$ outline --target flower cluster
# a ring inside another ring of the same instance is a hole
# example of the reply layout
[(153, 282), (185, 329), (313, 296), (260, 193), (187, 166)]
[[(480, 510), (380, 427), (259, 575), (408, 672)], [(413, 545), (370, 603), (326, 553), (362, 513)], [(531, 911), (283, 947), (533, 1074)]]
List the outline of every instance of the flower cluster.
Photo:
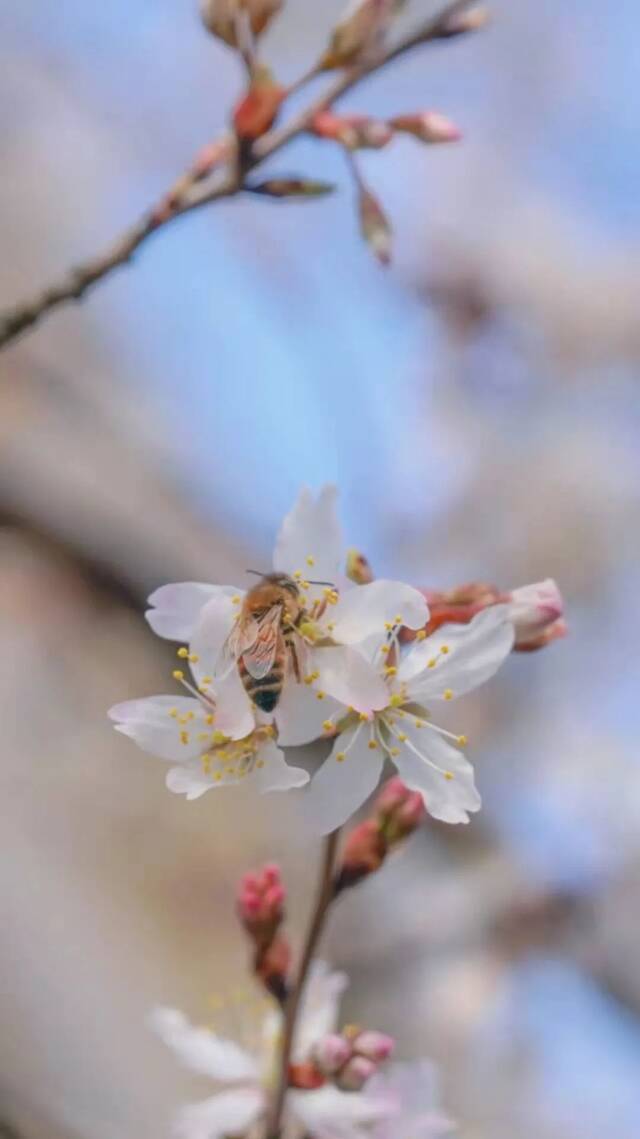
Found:
[[(324, 1139), (383, 1139), (396, 1126), (410, 1126), (413, 1139), (435, 1139), (449, 1123), (434, 1111), (435, 1094), (431, 1069), (424, 1061), (386, 1066), (396, 1044), (393, 1038), (379, 1031), (348, 1024), (338, 1030), (339, 1004), (347, 983), (347, 977), (317, 960), (312, 966), (304, 988), (289, 1058), (283, 1132), (294, 1139), (309, 1134)], [(193, 1026), (179, 1010), (159, 1007), (152, 1013), (151, 1025), (184, 1066), (213, 1080), (217, 1091), (204, 1101), (181, 1108), (176, 1120), (176, 1133), (186, 1139), (217, 1139), (225, 1135), (262, 1134), (276, 1083), (285, 1016), (278, 1003), (252, 1002), (243, 993), (239, 1010), (234, 1001), (221, 1002), (219, 1011), (241, 1026), (241, 1043), (217, 1030)], [(280, 913), (284, 894), (277, 868), (268, 866), (257, 875), (245, 876), (238, 895), (240, 916), (246, 929), (248, 918), (262, 908), (268, 925), (270, 912)], [(265, 900), (270, 891), (274, 895), (271, 903)]]
[(174, 678), (186, 694), (153, 696), (118, 704), (109, 712), (118, 729), (145, 750), (173, 763), (167, 775), (168, 788), (193, 800), (213, 788), (239, 784), (248, 778), (261, 792), (301, 788), (310, 781), (307, 770), (287, 764), (282, 750), (323, 739), (331, 749), (304, 793), (317, 829), (325, 834), (341, 826), (377, 787), (388, 759), (433, 817), (449, 823), (463, 823), (481, 806), (472, 768), (464, 754), (465, 736), (435, 723), (431, 712), (489, 680), (512, 650), (538, 647), (564, 632), (561, 597), (553, 581), (503, 594), (485, 586), (472, 586), (436, 596), (398, 581), (375, 580), (363, 555), (344, 551), (336, 511), (334, 488), (325, 487), (316, 498), (304, 489), (280, 528), (271, 566), (251, 589), (190, 582), (165, 585), (151, 594), (147, 620), (158, 636), (179, 642)]

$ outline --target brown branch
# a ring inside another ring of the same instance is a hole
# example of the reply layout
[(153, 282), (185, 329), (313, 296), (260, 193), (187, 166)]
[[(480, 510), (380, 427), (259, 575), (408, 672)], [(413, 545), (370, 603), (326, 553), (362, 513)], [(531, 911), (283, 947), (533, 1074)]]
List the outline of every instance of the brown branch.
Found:
[[(453, 0), (425, 24), (374, 59), (347, 69), (339, 75), (321, 96), (281, 127), (272, 130), (256, 141), (241, 172), (238, 168), (233, 139), (228, 136), (210, 143), (155, 207), (148, 211), (103, 253), (70, 270), (57, 284), (48, 287), (30, 299), (0, 313), (0, 349), (40, 321), (48, 312), (69, 301), (78, 301), (96, 284), (117, 268), (129, 264), (139, 247), (155, 233), (181, 216), (220, 199), (237, 195), (246, 189), (246, 175), (307, 130), (318, 111), (326, 109), (365, 79), (415, 48), (447, 36), (447, 23), (473, 6), (477, 0)], [(290, 89), (297, 90), (318, 72), (313, 68)], [(227, 169), (216, 179), (216, 166), (227, 158)]]
[(334, 896), (333, 883), (334, 864), (340, 830), (336, 830), (325, 838), (322, 866), (318, 891), (295, 983), (285, 1005), (285, 1017), (280, 1054), (279, 1075), (278, 1083), (269, 1114), (267, 1129), (268, 1139), (277, 1139), (280, 1133), (282, 1116), (289, 1079), (290, 1062), (300, 1004), (309, 970), (324, 927), (326, 917)]

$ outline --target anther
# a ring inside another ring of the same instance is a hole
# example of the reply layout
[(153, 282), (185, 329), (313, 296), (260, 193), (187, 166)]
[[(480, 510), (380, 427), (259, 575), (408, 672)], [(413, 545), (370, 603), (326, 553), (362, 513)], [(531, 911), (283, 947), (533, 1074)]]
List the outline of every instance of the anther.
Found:
[(341, 751), (337, 753), (335, 758), (337, 762), (343, 762), (346, 758), (346, 753), (343, 751)]
[(443, 696), (445, 700), (449, 700), (453, 699), (453, 691), (449, 688), (444, 691)]
[(402, 615), (397, 614), (394, 618), (394, 623), (397, 625), (402, 625), (403, 621)]
[(180, 670), (176, 669), (172, 673), (173, 678), (178, 681), (184, 680), (184, 672)]
[(256, 763), (256, 767), (259, 768), (263, 768), (264, 766), (264, 762), (262, 759), (258, 759)]
[(450, 650), (448, 645), (441, 645), (440, 652), (444, 655), (448, 654)]
[(326, 695), (324, 691), (317, 691), (316, 693), (316, 697), (318, 700), (322, 700), (326, 697), (324, 696)]
[(309, 554), (306, 558), (306, 562), (308, 566), (313, 567), (315, 564), (315, 559), (313, 555)]
[(199, 655), (194, 653), (190, 653), (189, 655), (188, 653), (188, 659), (190, 663), (198, 663), (200, 658), (199, 659)]
[(241, 599), (240, 595), (235, 594), (231, 599), (232, 603), (235, 604), (239, 604), (241, 600)]
[(428, 668), (432, 669), (433, 668), (437, 665), (437, 658), (431, 658), (428, 663)]
[(189, 649), (183, 646), (177, 650), (177, 656), (182, 659), (188, 659), (189, 655)]
[(421, 629), (416, 632), (415, 638), (417, 641), (421, 641), (425, 640), (427, 635), (425, 629)]
[(468, 739), (466, 735), (459, 735), (457, 741), (459, 745), (459, 746), (463, 747), (467, 745), (468, 741)]
[(332, 720), (325, 720), (322, 726), (324, 731), (327, 732), (332, 731), (334, 727), (334, 724)]
[(189, 743), (189, 732), (184, 729), (180, 731), (180, 740), (181, 744), (186, 745)]
[(400, 707), (403, 703), (403, 699), (402, 695), (398, 693), (395, 693), (391, 695), (389, 703), (391, 707), (396, 708)]
[(408, 737), (405, 733), (400, 732), (397, 737), (400, 742), (402, 743), (406, 742)]
[(454, 775), (451, 771), (446, 771), (445, 773), (444, 771), (444, 776), (447, 781), (451, 781), (454, 779)]
[(371, 750), (377, 750), (378, 746), (376, 740), (372, 739), (368, 741), (368, 748)]

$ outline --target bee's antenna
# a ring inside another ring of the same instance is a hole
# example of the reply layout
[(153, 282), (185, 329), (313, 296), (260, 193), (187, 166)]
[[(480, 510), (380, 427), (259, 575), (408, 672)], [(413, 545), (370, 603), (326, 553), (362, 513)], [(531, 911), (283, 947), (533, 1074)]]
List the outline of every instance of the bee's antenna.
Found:
[(325, 586), (335, 588), (335, 586), (333, 582), (326, 581), (322, 581), (307, 579), (310, 583), (308, 584)]
[(250, 574), (261, 577), (267, 576), (261, 571), (258, 571), (254, 569), (247, 569), (244, 571), (248, 574)]

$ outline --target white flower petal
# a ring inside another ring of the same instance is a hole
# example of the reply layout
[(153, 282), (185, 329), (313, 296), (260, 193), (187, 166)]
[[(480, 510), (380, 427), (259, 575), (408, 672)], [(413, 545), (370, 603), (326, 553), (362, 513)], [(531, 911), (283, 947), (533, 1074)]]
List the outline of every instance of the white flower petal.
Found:
[[(316, 498), (308, 488), (303, 488), (292, 509), (283, 521), (276, 543), (273, 560), (274, 569), (291, 575), (298, 571), (314, 579), (334, 583), (338, 581), (342, 559), (343, 542), (336, 509), (337, 488), (329, 485), (322, 488)], [(311, 587), (309, 594), (311, 600), (321, 595), (322, 587), (317, 588)], [(308, 558), (314, 559), (309, 565)]]
[[(495, 673), (512, 649), (514, 638), (514, 629), (508, 615), (508, 606), (496, 605), (481, 612), (467, 625), (446, 625), (422, 642), (414, 642), (401, 662), (397, 680), (406, 683), (411, 697), (423, 701), (434, 698), (441, 699), (448, 690), (456, 697), (470, 691), (486, 681)], [(429, 667), (430, 660), (436, 660), (435, 666)], [(448, 651), (443, 655), (441, 651), (443, 645)]]
[(365, 1093), (369, 1098), (386, 1101), (390, 1108), (389, 1119), (374, 1129), (375, 1139), (395, 1139), (398, 1134), (415, 1139), (435, 1139), (454, 1130), (454, 1123), (439, 1110), (439, 1084), (437, 1071), (430, 1061), (423, 1059), (414, 1061), (387, 1065), (366, 1084)]
[(402, 731), (407, 737), (406, 743), (397, 742), (399, 753), (393, 760), (404, 783), (412, 790), (419, 791), (422, 795), (426, 808), (433, 817), (448, 823), (465, 823), (469, 821), (468, 812), (476, 812), (481, 806), (480, 796), (475, 786), (473, 768), (461, 751), (427, 725), (420, 729), (415, 728), (406, 717), (402, 722)]
[[(166, 760), (176, 762), (186, 762), (201, 754), (204, 745), (198, 738), (200, 733), (212, 731), (206, 720), (206, 711), (197, 699), (189, 697), (159, 696), (125, 702), (114, 706), (109, 712), (110, 718), (116, 721), (115, 730), (132, 739), (142, 750)], [(175, 708), (177, 716), (169, 714)]]
[(416, 589), (400, 582), (380, 579), (365, 585), (346, 589), (341, 595), (338, 604), (329, 611), (330, 618), (334, 625), (333, 638), (339, 643), (356, 644), (375, 633), (384, 635), (386, 623), (398, 623), (412, 629), (419, 629), (425, 625), (429, 615), (428, 606), (422, 594)]
[(288, 1097), (289, 1110), (304, 1124), (306, 1129), (318, 1139), (362, 1139), (364, 1126), (386, 1117), (390, 1111), (389, 1105), (380, 1097), (370, 1097), (365, 1092), (344, 1092), (329, 1084), (322, 1088), (312, 1091), (290, 1091)]
[(233, 666), (233, 657), (223, 650), (239, 613), (240, 605), (233, 602), (232, 597), (241, 595), (216, 596), (202, 607), (192, 632), (189, 646), (190, 652), (198, 658), (192, 665), (193, 674), (198, 683), (206, 676), (216, 677), (230, 671)]
[(275, 719), (278, 729), (278, 740), (281, 746), (299, 746), (317, 739), (323, 735), (323, 722), (344, 713), (342, 706), (335, 700), (329, 697), (319, 701), (315, 688), (304, 684), (298, 684), (292, 679), (288, 678), (275, 714)]
[(205, 773), (201, 761), (196, 759), (179, 767), (171, 768), (167, 774), (166, 783), (168, 789), (177, 794), (184, 794), (188, 800), (195, 800), (211, 789), (234, 786), (241, 784), (263, 793), (274, 791), (282, 791), (304, 786), (309, 780), (309, 774), (303, 769), (287, 765), (282, 752), (271, 739), (260, 745), (253, 768), (247, 775), (240, 775), (240, 768), (230, 764), (218, 766), (213, 762), (211, 773)]
[(225, 1083), (252, 1080), (258, 1077), (258, 1067), (254, 1058), (232, 1041), (223, 1038), (204, 1028), (193, 1026), (180, 1010), (158, 1006), (151, 1014), (151, 1025), (163, 1041), (174, 1053), (186, 1068)]
[(190, 801), (198, 799), (210, 789), (237, 784), (240, 780), (236, 777), (226, 777), (222, 780), (215, 781), (211, 774), (205, 774), (200, 760), (195, 760), (183, 765), (171, 768), (167, 773), (165, 782), (168, 789), (176, 794), (183, 794)]
[(291, 766), (286, 763), (282, 752), (276, 745), (273, 740), (268, 740), (260, 746), (257, 755), (257, 761), (252, 778), (261, 793), (287, 790), (304, 786), (309, 780), (309, 774), (303, 769)]
[(265, 1105), (264, 1094), (259, 1087), (246, 1087), (223, 1092), (197, 1104), (189, 1105), (181, 1109), (176, 1118), (175, 1131), (183, 1139), (220, 1139), (224, 1136), (233, 1135), (241, 1135), (262, 1112)]
[[(369, 750), (368, 743), (371, 735), (369, 725), (363, 723), (346, 731), (337, 737), (330, 755), (317, 772), (303, 798), (310, 824), (317, 833), (328, 833), (339, 827), (357, 810), (378, 784), (383, 766), (383, 757), (380, 748)], [(346, 752), (346, 759), (338, 761), (337, 756)]]
[(223, 596), (230, 596), (237, 592), (233, 587), (222, 586), (193, 582), (170, 583), (159, 588), (149, 596), (148, 601), (151, 607), (145, 614), (147, 621), (156, 634), (167, 639), (188, 643), (200, 613), (205, 604), (213, 598)]
[(389, 698), (388, 686), (372, 665), (355, 649), (349, 646), (337, 646), (311, 650), (309, 654), (310, 669), (319, 673), (315, 691), (323, 692), (346, 706), (350, 706), (359, 712), (368, 713), (385, 707)]
[(317, 1041), (325, 1035), (336, 1030), (338, 1023), (340, 1002), (348, 983), (348, 978), (345, 973), (332, 970), (325, 962), (317, 960), (313, 962), (303, 995), (297, 1023), (292, 1056), (295, 1062), (303, 1062), (309, 1059), (310, 1052)]
[(255, 725), (255, 711), (241, 681), (237, 668), (233, 667), (226, 675), (215, 682), (212, 690), (216, 705), (215, 718), (215, 727), (234, 740), (242, 739), (251, 733)]

